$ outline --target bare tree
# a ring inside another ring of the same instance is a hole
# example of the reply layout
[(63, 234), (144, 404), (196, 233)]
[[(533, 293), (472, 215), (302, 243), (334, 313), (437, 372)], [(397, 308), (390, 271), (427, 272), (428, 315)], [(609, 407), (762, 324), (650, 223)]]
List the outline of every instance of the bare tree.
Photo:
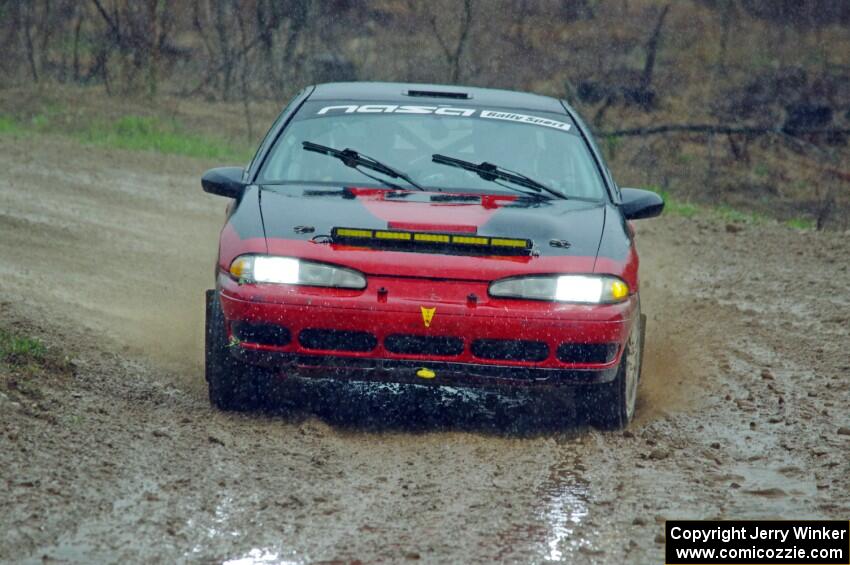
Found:
[[(51, 18), (51, 8), (52, 4), (51, 0), (43, 0), (43, 7), (40, 20), (38, 24), (38, 31), (40, 36), (39, 41), (39, 56), (40, 68), (44, 69), (46, 64), (49, 53), (48, 49), (50, 37), (54, 27)], [(35, 5), (37, 3), (33, 0), (31, 4)]]
[(74, 4), (74, 9), (75, 19), (73, 31), (72, 65), (73, 79), (76, 82), (80, 80), (80, 40), (83, 18), (82, 11), (78, 4)]
[(224, 100), (229, 100), (231, 96), (231, 90), (236, 62), (245, 53), (240, 53), (240, 49), (232, 43), (233, 34), (230, 32), (234, 22), (232, 16), (234, 5), (212, 0), (196, 0), (193, 6), (193, 25), (201, 38), (208, 55), (208, 61), (206, 76), (196, 88), (188, 94), (195, 94), (211, 82)]
[(262, 77), (273, 95), (283, 95), (285, 80), (291, 76), (290, 69), (296, 50), (296, 45), (307, 27), (310, 4), (310, 0), (288, 0), (284, 1), (268, 0), (256, 0), (256, 24), (260, 55), (265, 71)]
[(247, 40), (246, 23), (239, 6), (239, 0), (233, 0), (233, 10), (237, 19), (241, 45), (240, 60), (240, 71), (241, 97), (244, 111), (246, 124), (249, 138), (253, 140), (253, 129), (249, 104), (249, 98), (247, 76), (249, 65), (245, 59), (248, 53), (247, 44)]
[(720, 76), (726, 75), (726, 65), (728, 46), (731, 29), (734, 23), (735, 8), (735, 4), (734, 0), (722, 0), (722, 4), (720, 8), (720, 25), (721, 31), (719, 41), (719, 50), (717, 70)]
[(102, 0), (91, 0), (105, 28), (100, 31), (100, 51), (96, 56), (96, 70), (99, 71), (108, 87), (110, 55), (115, 55), (118, 62), (125, 92), (134, 92), (140, 87), (139, 80), (146, 84), (145, 90), (151, 97), (157, 93), (159, 78), (159, 69), (163, 47), (166, 43), (170, 27), (169, 4), (166, 0), (150, 0), (136, 2), (131, 0), (115, 0), (109, 4), (109, 10)]
[(36, 62), (34, 45), (33, 44), (32, 29), (34, 17), (35, 6), (35, 2), (25, 2), (22, 7), (17, 13), (18, 17), (18, 27), (23, 30), (23, 38), (26, 55), (33, 81), (38, 83), (39, 77)]
[(473, 0), (463, 0), (462, 10), (459, 20), (459, 26), (456, 39), (452, 45), (449, 39), (441, 33), (436, 14), (430, 14), (429, 23), (434, 35), (439, 45), (442, 50), (450, 70), (449, 79), (451, 83), (456, 83), (460, 80), (462, 57), (468, 41), (473, 18)]
[(222, 89), (224, 99), (229, 99), (230, 95), (234, 68), (237, 57), (235, 46), (231, 45), (230, 22), (226, 12), (224, 2), (212, 2), (214, 18), (213, 24), (218, 42), (218, 48), (222, 63), (220, 68), (222, 73), (223, 82)]
[(163, 41), (166, 36), (165, 27), (168, 20), (167, 15), (167, 3), (163, 0), (148, 0), (148, 18), (149, 24), (148, 37), (149, 43), (148, 66), (148, 93), (153, 98), (157, 93), (159, 75), (158, 77)]
[(640, 89), (647, 92), (651, 87), (657, 52), (661, 38), (662, 31), (666, 17), (669, 11), (670, 5), (668, 4), (661, 9), (652, 34), (647, 42), (646, 51), (646, 57), (640, 85)]

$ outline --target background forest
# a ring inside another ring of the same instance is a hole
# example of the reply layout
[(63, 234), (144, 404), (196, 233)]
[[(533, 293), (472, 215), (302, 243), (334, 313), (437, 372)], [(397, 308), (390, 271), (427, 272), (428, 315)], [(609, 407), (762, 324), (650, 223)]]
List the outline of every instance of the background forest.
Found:
[(0, 0), (0, 71), (5, 79), (0, 87), (0, 132), (28, 135), (35, 132), (78, 136), (81, 141), (244, 161), (277, 112), (293, 94), (307, 84), (336, 80), (388, 80), (451, 83), (525, 90), (565, 98), (583, 114), (595, 130), (621, 185), (651, 187), (668, 195), (671, 212), (690, 215), (703, 206), (725, 215), (731, 225), (774, 217), (800, 229), (848, 229), (850, 203), (850, 2), (835, 0), (437, 0), (426, 2), (410, 0), (30, 0)]

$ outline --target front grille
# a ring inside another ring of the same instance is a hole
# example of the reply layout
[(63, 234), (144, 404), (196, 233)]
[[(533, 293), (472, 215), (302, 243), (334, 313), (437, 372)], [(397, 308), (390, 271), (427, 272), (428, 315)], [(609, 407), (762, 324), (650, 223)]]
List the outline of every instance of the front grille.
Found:
[(557, 356), (559, 360), (565, 363), (595, 363), (599, 364), (611, 362), (616, 356), (618, 349), (618, 343), (598, 343), (594, 344), (580, 343), (563, 343), (558, 347)]
[(426, 336), (416, 335), (394, 334), (385, 338), (384, 345), (387, 350), (399, 354), (427, 355), (442, 356), (452, 356), (462, 354), (464, 347), (463, 339), (450, 336)]
[(291, 335), (289, 330), (284, 327), (272, 324), (264, 324), (241, 321), (233, 321), (231, 327), (233, 336), (239, 341), (265, 345), (280, 346), (286, 346), (291, 340)]
[(373, 350), (377, 344), (377, 338), (369, 332), (336, 330), (329, 329), (309, 328), (302, 330), (299, 334), (299, 341), (302, 346), (309, 349), (365, 352)]
[(521, 340), (508, 340), (480, 339), (473, 342), (472, 347), (472, 353), (477, 357), (484, 359), (518, 361), (544, 361), (548, 356), (549, 351), (546, 342)]

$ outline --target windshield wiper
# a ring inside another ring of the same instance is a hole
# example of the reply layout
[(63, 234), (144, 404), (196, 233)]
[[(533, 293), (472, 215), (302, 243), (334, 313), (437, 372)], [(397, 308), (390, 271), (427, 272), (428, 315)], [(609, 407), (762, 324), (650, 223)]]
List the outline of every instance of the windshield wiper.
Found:
[[(460, 168), (469, 171), (477, 173), (482, 179), (495, 182), (499, 180), (507, 181), (531, 190), (538, 193), (542, 192), (546, 192), (558, 198), (564, 199), (568, 198), (561, 193), (523, 174), (486, 162), (478, 164), (438, 154), (435, 154), (431, 156), (433, 162)], [(497, 183), (502, 186), (511, 187)]]
[(346, 166), (352, 168), (377, 181), (396, 189), (405, 190), (400, 186), (369, 174), (357, 167), (364, 167), (379, 172), (392, 178), (398, 178), (403, 180), (418, 189), (424, 191), (425, 189), (414, 181), (407, 175), (373, 158), (363, 155), (352, 149), (348, 148), (341, 150), (307, 141), (302, 142), (303, 150), (311, 151), (339, 159)]

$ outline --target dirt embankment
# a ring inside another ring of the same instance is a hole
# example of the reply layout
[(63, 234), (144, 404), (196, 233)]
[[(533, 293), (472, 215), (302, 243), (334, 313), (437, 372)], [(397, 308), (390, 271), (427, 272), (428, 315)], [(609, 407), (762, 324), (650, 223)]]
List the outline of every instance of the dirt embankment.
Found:
[(0, 559), (8, 561), (237, 560), (241, 562), (374, 561), (517, 561), (661, 562), (664, 518), (846, 517), (850, 512), (850, 436), (838, 432), (850, 427), (849, 335), (848, 238), (840, 234), (800, 233), (774, 225), (731, 229), (714, 219), (669, 217), (640, 224), (644, 308), (650, 319), (646, 364), (637, 421), (624, 433), (553, 429), (539, 402), (449, 389), (398, 390), (391, 387), (313, 386), (302, 395), (319, 416), (227, 415), (208, 408), (201, 371), (202, 291), (211, 281), (216, 238), (225, 203), (200, 193), (197, 178), (208, 162), (79, 147), (61, 138), (0, 139), (0, 327), (45, 339), (52, 365), (23, 368), (12, 359), (0, 362), (0, 532)]

